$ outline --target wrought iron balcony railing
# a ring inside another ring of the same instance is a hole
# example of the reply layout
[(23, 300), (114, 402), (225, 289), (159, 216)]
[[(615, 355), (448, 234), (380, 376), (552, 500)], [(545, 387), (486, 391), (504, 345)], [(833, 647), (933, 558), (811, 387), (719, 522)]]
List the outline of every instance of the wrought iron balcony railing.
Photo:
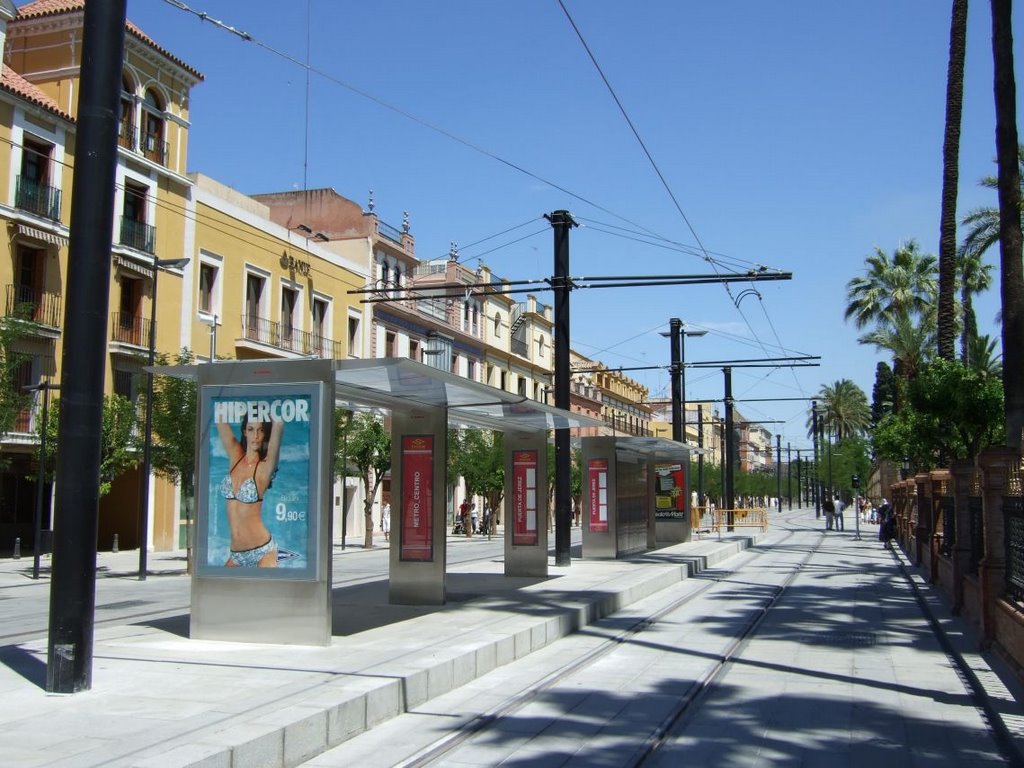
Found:
[(159, 134), (149, 133), (143, 133), (140, 150), (142, 155), (148, 159), (165, 166), (167, 165), (168, 151), (168, 142), (162, 139)]
[(120, 244), (150, 254), (155, 254), (155, 227), (122, 215), (121, 219)]
[(329, 359), (342, 357), (342, 344), (315, 332), (299, 330), (293, 326), (264, 318), (243, 315), (241, 321), (243, 338), (300, 355)]
[(61, 305), (60, 296), (40, 290), (8, 283), (6, 287), (5, 317), (14, 317), (47, 326), (57, 328), (61, 327)]
[(61, 191), (47, 184), (43, 184), (19, 174), (16, 181), (16, 198), (15, 203), (17, 208), (54, 221), (60, 220)]
[(118, 144), (123, 147), (133, 151), (136, 149), (136, 136), (134, 128), (131, 122), (124, 121), (119, 124), (118, 140)]
[(113, 341), (148, 349), (149, 344), (150, 320), (128, 313), (114, 312), (111, 318), (111, 337)]
[(378, 222), (378, 232), (381, 236), (398, 244), (401, 245), (402, 241), (402, 232), (397, 228), (382, 222)]

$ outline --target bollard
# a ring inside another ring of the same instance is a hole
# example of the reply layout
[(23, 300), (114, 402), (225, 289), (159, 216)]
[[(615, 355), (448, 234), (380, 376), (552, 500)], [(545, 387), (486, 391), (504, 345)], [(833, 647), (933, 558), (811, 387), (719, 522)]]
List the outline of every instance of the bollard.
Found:
[(112, 550), (110, 550), (114, 553), (119, 552), (118, 534), (115, 533), (113, 536)]
[(14, 542), (14, 546), (12, 558), (16, 560), (20, 559), (21, 555), (21, 542), (20, 537), (16, 537)]

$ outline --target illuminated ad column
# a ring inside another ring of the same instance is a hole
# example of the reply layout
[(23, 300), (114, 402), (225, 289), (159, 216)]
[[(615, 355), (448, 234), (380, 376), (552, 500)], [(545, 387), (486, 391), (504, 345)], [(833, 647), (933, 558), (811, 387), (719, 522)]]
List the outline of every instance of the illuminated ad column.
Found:
[(656, 462), (653, 456), (647, 458), (646, 485), (646, 503), (645, 507), (646, 529), (646, 537), (644, 545), (647, 550), (656, 549), (656, 520), (655, 516), (656, 486), (655, 466)]
[(691, 540), (689, 461), (677, 461), (667, 462), (656, 460), (654, 464), (654, 509), (656, 541), (663, 544), (683, 542)]
[(587, 558), (615, 558), (617, 554), (617, 541), (618, 523), (616, 499), (616, 454), (614, 437), (582, 437), (583, 506), (581, 522), (583, 530), (583, 556)]
[(446, 521), (445, 504), (447, 445), (447, 421), (445, 408), (434, 409), (424, 408), (392, 413), (392, 496), (389, 600), (393, 604), (418, 605), (441, 605), (446, 600)]
[(329, 645), (331, 638), (331, 537), (333, 430), (333, 374), (330, 361), (260, 361), (256, 363), (227, 361), (199, 367), (199, 410), (197, 438), (196, 525), (190, 637), (198, 639), (305, 645)]
[(508, 431), (504, 434), (505, 462), (504, 520), (505, 528), (505, 576), (533, 576), (546, 577), (548, 573), (548, 529), (547, 434), (542, 432), (520, 433)]

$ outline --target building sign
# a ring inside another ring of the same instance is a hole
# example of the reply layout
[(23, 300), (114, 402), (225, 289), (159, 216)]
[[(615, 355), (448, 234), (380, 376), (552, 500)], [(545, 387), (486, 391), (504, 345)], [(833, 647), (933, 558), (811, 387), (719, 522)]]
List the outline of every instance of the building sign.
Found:
[(432, 514), (434, 457), (434, 438), (430, 435), (407, 435), (402, 437), (401, 478), (401, 528), (400, 559), (406, 561), (433, 561), (433, 518)]
[(200, 421), (201, 431), (196, 563), (201, 575), (243, 578), (317, 579), (319, 502), (315, 492), (322, 438), (318, 431), (320, 401), (318, 384), (202, 386)]
[(304, 277), (308, 277), (311, 272), (311, 266), (310, 262), (298, 259), (285, 252), (282, 255), (280, 262), (282, 268), (291, 271), (297, 272)]
[(686, 473), (682, 464), (655, 464), (655, 519), (686, 519)]
[(608, 532), (608, 459), (589, 459), (588, 464), (588, 473), (590, 508), (589, 530), (593, 532)]
[(513, 545), (536, 545), (538, 541), (537, 518), (537, 480), (538, 452), (534, 450), (513, 451), (512, 464), (513, 475), (512, 487)]

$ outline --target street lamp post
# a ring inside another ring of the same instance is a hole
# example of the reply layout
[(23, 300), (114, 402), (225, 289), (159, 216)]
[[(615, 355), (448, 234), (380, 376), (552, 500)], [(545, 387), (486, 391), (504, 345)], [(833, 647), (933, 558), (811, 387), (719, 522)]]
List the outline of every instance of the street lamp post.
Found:
[[(147, 373), (144, 443), (143, 448), (143, 468), (140, 480), (139, 509), (139, 580), (145, 580), (147, 575), (148, 540), (149, 522), (148, 510), (149, 504), (149, 481), (151, 469), (151, 454), (153, 407), (153, 373), (150, 369)], [(189, 262), (188, 258), (162, 260), (154, 259), (151, 309), (149, 333), (148, 368), (152, 368), (155, 362), (155, 331), (157, 304), (158, 273), (162, 269), (182, 269)]]
[(34, 541), (33, 579), (39, 579), (41, 552), (42, 513), (44, 498), (45, 466), (47, 435), (49, 392), (53, 390), (59, 390), (60, 386), (41, 380), (38, 385), (24, 387), (25, 391), (43, 392), (42, 424), (40, 430), (40, 451), (33, 533)]

